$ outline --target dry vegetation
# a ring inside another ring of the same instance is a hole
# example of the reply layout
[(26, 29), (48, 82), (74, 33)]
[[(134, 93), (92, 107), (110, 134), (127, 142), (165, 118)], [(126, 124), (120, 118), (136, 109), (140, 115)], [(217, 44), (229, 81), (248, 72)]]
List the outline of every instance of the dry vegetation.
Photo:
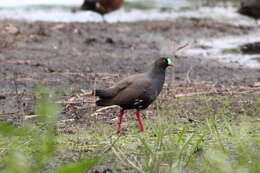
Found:
[[(123, 124), (125, 133), (119, 137), (116, 133), (117, 113), (120, 108), (114, 107), (95, 109), (94, 103), (95, 99), (88, 90), (76, 91), (71, 95), (57, 101), (57, 95), (53, 92), (40, 88), (35, 96), (38, 98), (35, 115), (26, 115), (18, 127), (14, 127), (2, 122), (1, 131), (0, 155), (3, 162), (0, 166), (4, 171), (13, 172), (20, 170), (24, 172), (65, 172), (69, 170), (83, 172), (89, 168), (89, 172), (189, 172), (259, 172), (259, 163), (260, 143), (259, 139), (260, 91), (259, 83), (246, 87), (216, 85), (201, 83), (199, 84), (189, 84), (174, 86), (166, 85), (164, 91), (156, 102), (143, 112), (143, 116), (146, 128), (145, 133), (139, 133), (137, 125), (133, 117), (128, 114), (126, 120)], [(55, 115), (60, 114), (58, 110), (63, 110), (69, 118), (57, 119)], [(16, 168), (12, 166), (16, 161), (20, 164)]]
[[(208, 61), (195, 56), (188, 57), (182, 56), (174, 61), (176, 65), (173, 76), (167, 76), (168, 81), (175, 81), (165, 85), (163, 91), (155, 103), (142, 112), (146, 129), (144, 133), (139, 133), (132, 111), (128, 111), (126, 119), (123, 123), (124, 134), (116, 135), (117, 117), (120, 107), (96, 108), (95, 103), (96, 98), (91, 95), (93, 87), (107, 87), (129, 74), (142, 72), (147, 64), (153, 59), (162, 55), (173, 56), (172, 45), (182, 45), (188, 43), (196, 47), (200, 38), (232, 36), (243, 35), (255, 31), (258, 27), (237, 26), (214, 21), (207, 19), (194, 19), (182, 18), (175, 21), (147, 21), (132, 23), (109, 24), (105, 23), (51, 23), (37, 22), (3, 21), (0, 25), (0, 120), (0, 173), (51, 173), (81, 173), (89, 171), (95, 173), (115, 172), (164, 173), (168, 172), (181, 173), (212, 173), (238, 173), (260, 173), (260, 128), (260, 99), (259, 70), (245, 68), (237, 65), (229, 66), (214, 60), (210, 56)], [(49, 90), (38, 85), (49, 86)]]

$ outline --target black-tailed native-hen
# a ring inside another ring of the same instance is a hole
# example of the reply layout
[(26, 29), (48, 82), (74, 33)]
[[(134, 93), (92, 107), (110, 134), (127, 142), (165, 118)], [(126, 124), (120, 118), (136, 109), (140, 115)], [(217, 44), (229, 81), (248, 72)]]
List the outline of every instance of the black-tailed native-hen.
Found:
[(259, 18), (260, 20), (260, 0), (246, 0), (248, 1), (243, 1), (241, 4), (241, 6), (238, 11), (240, 14), (248, 16), (256, 20), (256, 23)]
[(96, 12), (102, 15), (113, 11), (119, 9), (122, 5), (124, 1), (125, 0), (84, 0), (84, 2), (81, 6), (80, 9), (83, 10), (87, 10)]
[(122, 109), (119, 114), (118, 123), (118, 133), (120, 133), (122, 120), (123, 120), (124, 111), (128, 109), (136, 109), (136, 116), (140, 126), (140, 131), (144, 131), (144, 127), (140, 115), (140, 110), (146, 109), (156, 98), (162, 90), (165, 79), (166, 68), (173, 65), (173, 64), (170, 58), (162, 57), (153, 62), (151, 68), (147, 72), (130, 76), (120, 81), (113, 86), (109, 88), (105, 89), (98, 89), (94, 91), (94, 95), (100, 98), (96, 103), (97, 106), (104, 106), (117, 105), (121, 107)]

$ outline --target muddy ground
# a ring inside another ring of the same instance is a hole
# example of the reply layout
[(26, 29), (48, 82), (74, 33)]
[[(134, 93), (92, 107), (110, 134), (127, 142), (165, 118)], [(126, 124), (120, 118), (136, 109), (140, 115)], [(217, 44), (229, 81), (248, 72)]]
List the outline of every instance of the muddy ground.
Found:
[[(234, 35), (234, 36), (241, 35), (254, 31), (258, 27), (235, 26), (206, 19), (189, 19), (183, 18), (172, 21), (149, 21), (130, 23), (119, 23), (115, 24), (101, 23), (62, 23), (28, 22), (4, 20), (0, 24), (0, 113), (3, 119), (7, 114), (17, 118), (18, 115), (27, 115), (34, 114), (33, 109), (35, 102), (35, 88), (40, 85), (47, 86), (52, 89), (58, 89), (62, 94), (67, 99), (81, 89), (86, 90), (90, 90), (95, 87), (102, 88), (110, 85), (115, 81), (127, 75), (144, 71), (152, 60), (161, 56), (167, 56), (174, 57), (176, 48), (180, 46), (188, 43), (193, 46), (198, 46), (196, 40), (199, 38), (220, 37)], [(260, 80), (260, 73), (259, 69), (248, 69), (236, 64), (224, 64), (210, 58), (206, 60), (196, 56), (184, 57), (180, 51), (176, 53), (178, 58), (174, 59), (176, 67), (168, 72), (168, 82), (176, 85), (184, 83), (200, 83), (204, 82), (225, 85), (246, 85)], [(171, 81), (170, 75), (174, 71), (174, 79)]]

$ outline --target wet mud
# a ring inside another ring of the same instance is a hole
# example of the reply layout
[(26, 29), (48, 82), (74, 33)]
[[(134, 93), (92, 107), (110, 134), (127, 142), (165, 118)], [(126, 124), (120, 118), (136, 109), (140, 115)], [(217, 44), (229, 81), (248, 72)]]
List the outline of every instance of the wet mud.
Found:
[[(228, 64), (221, 63), (212, 57), (205, 59), (195, 56), (183, 56), (182, 51), (174, 52), (178, 47), (186, 44), (195, 45), (198, 38), (208, 38), (235, 35), (233, 36), (241, 35), (254, 31), (258, 27), (236, 26), (228, 24), (216, 22), (208, 19), (195, 19), (181, 18), (173, 21), (147, 21), (131, 23), (118, 23), (114, 24), (104, 23), (59, 23), (37, 22), (28, 22), (9, 20), (1, 21), (0, 29), (0, 113), (3, 118), (5, 114), (12, 115), (24, 114), (29, 115), (34, 113), (35, 95), (36, 87), (40, 85), (46, 86), (61, 93), (66, 97), (70, 97), (75, 91), (84, 90), (92, 90), (94, 87), (101, 88), (109, 86), (114, 82), (128, 75), (144, 71), (155, 58), (162, 56), (168, 56), (173, 58), (176, 67), (168, 71), (167, 82), (176, 85), (184, 83), (194, 83), (207, 82), (216, 84), (233, 85), (246, 85), (260, 80), (260, 70), (246, 68), (240, 65), (230, 63)], [(188, 45), (185, 49), (189, 49)]]

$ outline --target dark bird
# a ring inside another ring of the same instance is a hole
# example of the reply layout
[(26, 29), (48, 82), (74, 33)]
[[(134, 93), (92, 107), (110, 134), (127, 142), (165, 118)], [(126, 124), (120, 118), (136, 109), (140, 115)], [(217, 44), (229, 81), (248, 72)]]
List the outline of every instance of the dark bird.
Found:
[(75, 12), (79, 10), (82, 10), (93, 11), (102, 15), (102, 16), (104, 20), (104, 15), (108, 13), (116, 10), (119, 9), (122, 5), (124, 1), (125, 0), (84, 0), (84, 1), (80, 8), (79, 9), (75, 8), (72, 9), (73, 12)]
[(253, 43), (248, 43), (244, 44), (239, 47), (242, 52), (242, 53), (247, 54), (260, 54), (260, 42), (251, 42)]
[(96, 103), (97, 106), (102, 106), (119, 105), (122, 109), (120, 112), (118, 122), (118, 133), (120, 133), (121, 125), (123, 119), (124, 111), (128, 109), (136, 109), (136, 116), (140, 126), (140, 131), (144, 131), (144, 127), (141, 119), (139, 111), (145, 109), (154, 101), (161, 91), (165, 80), (165, 76), (166, 68), (173, 65), (171, 59), (163, 57), (154, 61), (149, 71), (147, 72), (130, 76), (127, 78), (120, 81), (113, 86), (109, 88), (102, 90), (98, 89), (94, 91), (95, 95), (100, 98)]
[(260, 0), (248, 0), (243, 2), (242, 1), (240, 9), (238, 11), (240, 14), (248, 16), (256, 20), (260, 18)]

